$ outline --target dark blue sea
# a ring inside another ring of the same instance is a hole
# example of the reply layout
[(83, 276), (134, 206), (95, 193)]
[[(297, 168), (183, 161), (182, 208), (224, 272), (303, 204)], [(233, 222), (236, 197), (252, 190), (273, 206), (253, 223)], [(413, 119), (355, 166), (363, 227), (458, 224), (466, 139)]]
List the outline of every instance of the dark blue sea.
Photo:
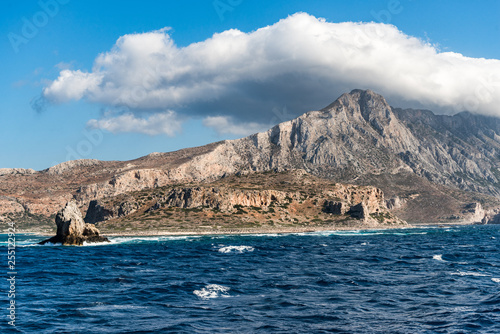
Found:
[[(160, 237), (114, 237), (111, 244), (79, 247), (45, 246), (33, 245), (44, 238), (31, 235), (17, 235), (15, 297), (16, 313), (15, 328), (8, 324), (8, 281), (3, 279), (1, 288), (2, 318), (0, 332), (43, 333), (500, 333), (500, 226), (466, 226), (443, 228), (428, 228), (374, 231), (330, 232), (278, 235)], [(7, 278), (7, 236), (2, 234), (3, 270)]]

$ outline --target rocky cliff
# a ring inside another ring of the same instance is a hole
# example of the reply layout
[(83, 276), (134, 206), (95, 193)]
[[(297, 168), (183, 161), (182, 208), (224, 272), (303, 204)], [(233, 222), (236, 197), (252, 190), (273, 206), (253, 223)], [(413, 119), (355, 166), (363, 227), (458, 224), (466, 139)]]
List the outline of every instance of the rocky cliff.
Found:
[[(237, 140), (225, 141), (169, 153), (157, 153), (127, 162), (105, 162), (94, 160), (82, 160), (64, 163), (40, 172), (33, 172), (29, 170), (7, 171), (0, 173), (0, 195), (15, 199), (27, 212), (48, 216), (56, 213), (68, 200), (75, 199), (80, 207), (86, 208), (91, 201), (113, 197), (132, 192), (190, 182), (205, 183), (238, 173), (302, 169), (312, 174), (338, 182), (379, 187), (392, 198), (400, 198), (404, 204), (395, 209), (403, 218), (413, 221), (423, 217), (421, 222), (453, 221), (452, 216), (460, 217), (457, 221), (465, 219), (462, 213), (464, 205), (479, 201), (487, 212), (500, 207), (500, 119), (463, 113), (452, 116), (434, 115), (431, 111), (393, 108), (379, 95), (371, 91), (355, 90), (339, 97), (336, 101), (320, 111), (311, 111), (295, 119), (277, 125), (268, 131)], [(17, 210), (5, 201), (0, 201), (0, 214)]]

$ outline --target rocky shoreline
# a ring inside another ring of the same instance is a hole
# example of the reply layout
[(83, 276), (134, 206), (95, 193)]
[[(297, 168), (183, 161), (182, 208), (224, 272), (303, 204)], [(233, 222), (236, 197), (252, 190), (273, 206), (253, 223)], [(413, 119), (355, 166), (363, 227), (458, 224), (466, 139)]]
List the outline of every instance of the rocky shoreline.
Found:
[(348, 231), (371, 230), (386, 230), (402, 228), (416, 228), (413, 226), (405, 225), (407, 226), (381, 227), (377, 228), (368, 226), (350, 227), (344, 227), (346, 228), (331, 226), (332, 227), (312, 228), (284, 228), (276, 229), (278, 228), (268, 229), (263, 228), (247, 229), (237, 229), (211, 230), (203, 231), (199, 230), (177, 231), (162, 231), (154, 232), (150, 231), (132, 232), (106, 233), (106, 235), (110, 237), (131, 236), (188, 236), (204, 235), (202, 236), (211, 235), (255, 235), (278, 234), (308, 233), (332, 231)]
[[(178, 231), (138, 231), (116, 232), (104, 233), (108, 237), (148, 236), (190, 236), (223, 235), (251, 235), (280, 234), (303, 233), (308, 233), (332, 231), (348, 231), (371, 230), (383, 230), (417, 228), (424, 228), (424, 225), (415, 226), (411, 225), (397, 226), (381, 226), (377, 227), (360, 225), (358, 226), (343, 227), (335, 226), (329, 226), (310, 228), (312, 227), (298, 227), (276, 228), (252, 228), (218, 229), (202, 230), (198, 229)], [(31, 231), (23, 231), (21, 230), (17, 233), (49, 236), (53, 234), (39, 233)], [(436, 225), (427, 225), (431, 227)]]
[[(139, 231), (131, 231), (109, 232), (105, 233), (106, 237), (146, 237), (169, 236), (198, 236), (221, 235), (255, 235), (278, 234), (310, 233), (321, 232), (330, 232), (343, 231), (348, 232), (374, 230), (385, 231), (383, 230), (404, 229), (437, 228), (448, 228), (457, 226), (478, 225), (470, 223), (453, 223), (434, 224), (416, 224), (400, 226), (362, 226), (364, 225), (344, 227), (338, 226), (308, 227), (294, 227), (272, 228), (245, 228), (223, 229), (189, 229), (181, 231), (153, 231), (149, 230)], [(28, 234), (42, 236), (50, 236), (54, 234), (41, 231), (25, 230), (16, 230), (20, 234)]]

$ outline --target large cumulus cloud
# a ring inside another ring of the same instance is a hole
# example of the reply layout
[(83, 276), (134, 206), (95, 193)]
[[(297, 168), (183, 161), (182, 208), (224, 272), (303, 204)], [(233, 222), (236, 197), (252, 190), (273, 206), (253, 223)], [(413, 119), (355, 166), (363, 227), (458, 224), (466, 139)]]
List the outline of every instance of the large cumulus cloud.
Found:
[[(243, 133), (246, 128), (253, 130), (271, 123), (282, 121), (284, 116), (274, 111), (287, 107), (288, 112), (285, 118), (290, 118), (306, 111), (326, 106), (342, 93), (355, 88), (369, 88), (386, 96), (393, 105), (408, 106), (423, 106), (441, 112), (451, 113), (465, 110), (492, 115), (500, 115), (500, 60), (469, 58), (457, 53), (441, 52), (434, 46), (403, 33), (394, 26), (380, 23), (332, 23), (305, 13), (298, 13), (269, 26), (247, 33), (236, 30), (229, 30), (214, 35), (209, 39), (183, 47), (176, 46), (167, 29), (139, 34), (121, 36), (110, 51), (97, 56), (92, 71), (74, 70), (62, 70), (58, 78), (45, 87), (43, 94), (46, 99), (57, 103), (82, 99), (116, 108), (126, 108), (126, 117), (118, 114), (115, 126), (111, 117), (91, 121), (91, 125), (120, 131), (145, 131), (148, 120), (171, 119), (175, 116), (203, 118), (205, 126), (211, 126), (221, 133)], [(173, 134), (180, 125), (176, 122), (173, 128), (165, 127), (167, 134)], [(135, 130), (133, 124), (141, 125)]]

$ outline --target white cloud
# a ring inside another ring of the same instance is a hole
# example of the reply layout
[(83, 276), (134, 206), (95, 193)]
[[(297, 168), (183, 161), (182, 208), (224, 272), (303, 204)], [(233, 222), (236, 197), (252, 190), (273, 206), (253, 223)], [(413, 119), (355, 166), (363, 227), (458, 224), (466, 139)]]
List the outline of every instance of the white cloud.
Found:
[(486, 114), (500, 115), (500, 61), (495, 59), (469, 58), (457, 53), (441, 52), (435, 47), (416, 38), (406, 35), (393, 26), (379, 23), (331, 23), (304, 13), (298, 13), (269, 26), (247, 33), (232, 29), (215, 35), (209, 39), (183, 47), (177, 47), (166, 29), (146, 33), (121, 36), (111, 50), (98, 56), (91, 72), (63, 70), (58, 78), (44, 89), (44, 97), (60, 102), (85, 98), (89, 101), (112, 106), (127, 106), (132, 112), (166, 110), (174, 110), (181, 115), (208, 117), (208, 123), (214, 122), (214, 116), (232, 117), (233, 122), (250, 122), (265, 123), (274, 117), (272, 109), (287, 106), (292, 116), (326, 106), (341, 94), (354, 88), (371, 89), (386, 96), (392, 104), (398, 106), (421, 105), (443, 112), (454, 112), (466, 109)]
[(68, 70), (62, 70), (57, 80), (53, 81), (49, 86), (45, 88), (43, 92), (44, 96), (57, 102), (65, 102), (71, 100), (78, 100), (84, 97), (90, 97), (93, 92), (101, 89), (100, 85), (104, 76), (102, 73), (89, 73), (78, 70), (74, 71)]
[(232, 118), (225, 116), (208, 116), (203, 121), (203, 125), (207, 127), (213, 128), (218, 134), (230, 134), (244, 136), (267, 130), (268, 129), (265, 125), (254, 122), (238, 123), (238, 124), (233, 121)]
[(142, 133), (150, 135), (154, 135), (165, 134), (169, 136), (173, 136), (181, 130), (181, 122), (173, 111), (166, 112), (153, 114), (146, 118), (140, 118), (131, 113), (127, 113), (118, 115), (105, 114), (103, 118), (99, 120), (92, 119), (86, 124), (91, 128), (103, 129), (113, 133), (126, 132), (133, 132)]

